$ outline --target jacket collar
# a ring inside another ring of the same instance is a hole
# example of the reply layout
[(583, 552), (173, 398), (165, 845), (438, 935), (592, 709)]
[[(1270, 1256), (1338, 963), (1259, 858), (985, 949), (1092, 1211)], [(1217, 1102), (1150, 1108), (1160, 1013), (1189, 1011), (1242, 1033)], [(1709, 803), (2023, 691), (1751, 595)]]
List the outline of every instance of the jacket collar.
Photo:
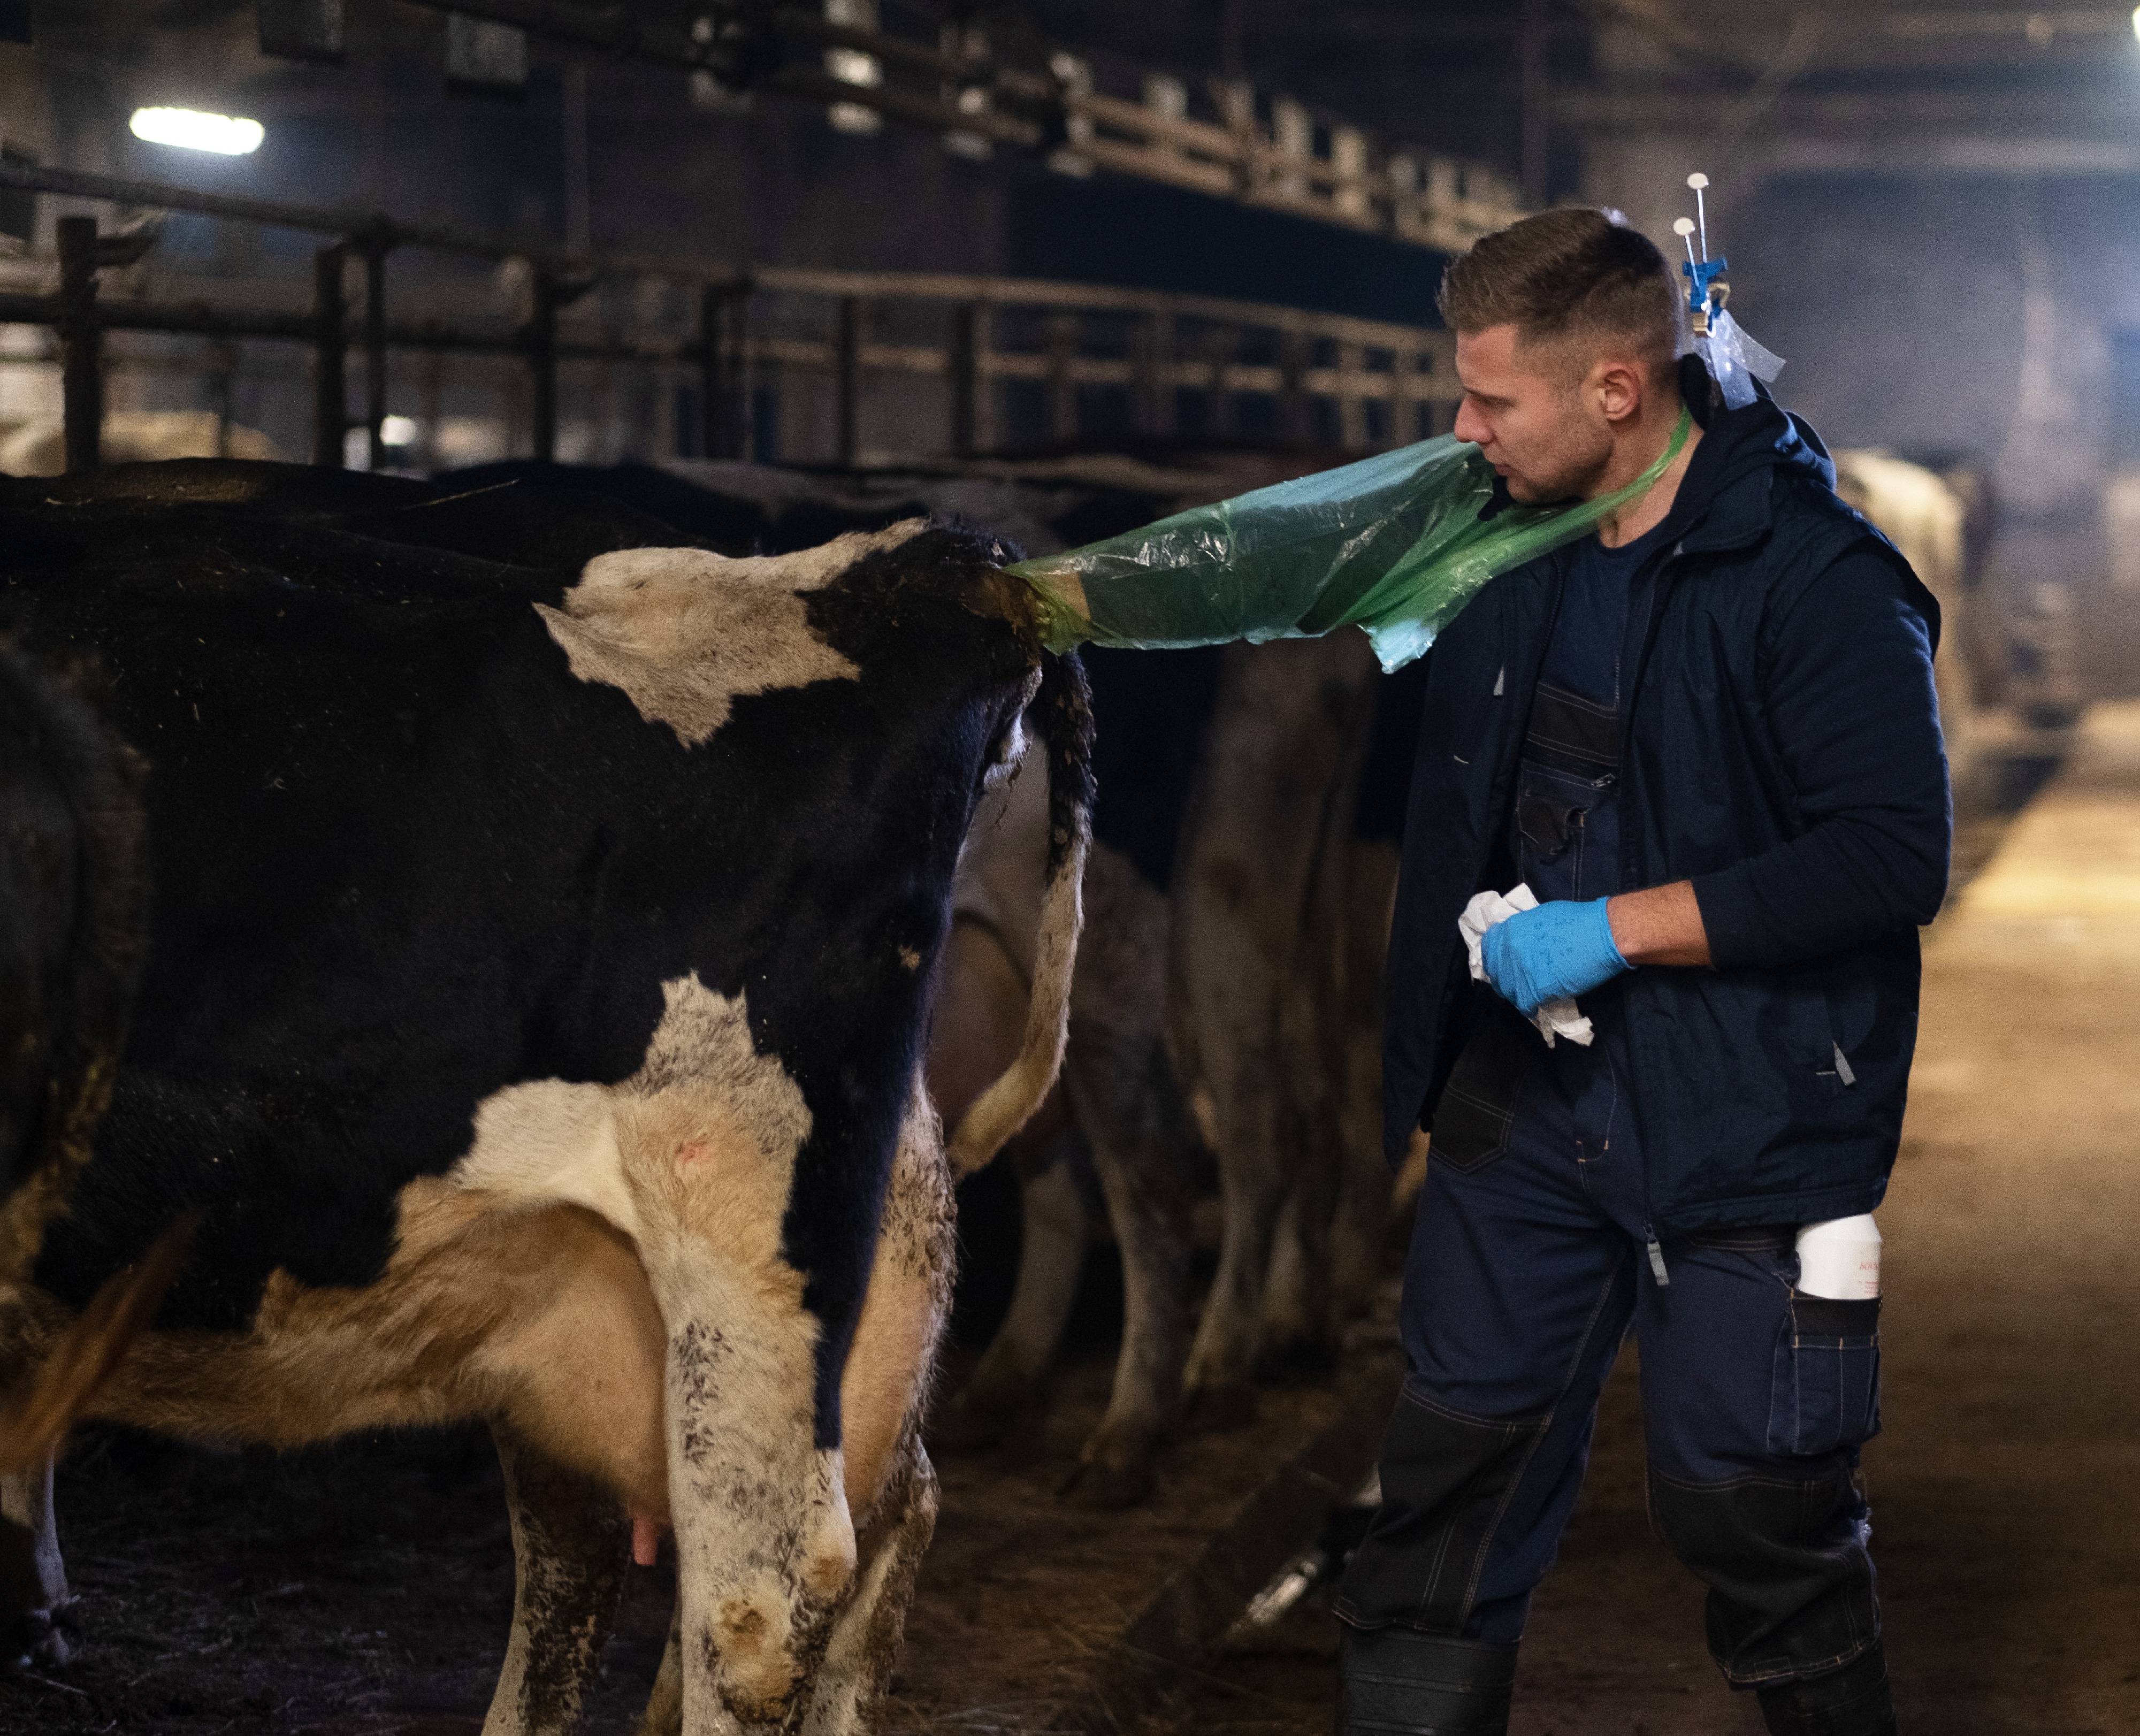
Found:
[(1681, 362), (1681, 388), (1705, 435), (1690, 463), (1666, 523), (1676, 529), (1676, 552), (1730, 551), (1750, 546), (1765, 536), (1774, 522), (1774, 483), (1779, 473), (1797, 472), (1833, 488), (1835, 467), (1812, 426), (1778, 406), (1758, 383), (1756, 401), (1738, 410), (1723, 409), (1699, 357), (1689, 356)]

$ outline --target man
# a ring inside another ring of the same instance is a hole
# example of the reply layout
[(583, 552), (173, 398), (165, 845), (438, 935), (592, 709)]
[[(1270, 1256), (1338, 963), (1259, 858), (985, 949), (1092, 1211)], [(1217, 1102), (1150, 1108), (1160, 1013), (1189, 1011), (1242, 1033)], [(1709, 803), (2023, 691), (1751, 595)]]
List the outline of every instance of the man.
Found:
[[(1654, 1526), (1708, 1586), (1708, 1644), (1732, 1685), (1755, 1691), (1771, 1732), (1837, 1736), (1893, 1730), (1857, 1455), (1877, 1425), (1877, 1303), (1823, 1301), (1795, 1292), (1797, 1227), (1869, 1211), (1880, 1202), (1897, 1144), (1917, 1012), (1918, 937), (1945, 892), (1951, 818), (1931, 672), (1937, 606), (1893, 549), (1833, 495), (1832, 468), (1813, 430), (1766, 400), (1725, 412), (1681, 344), (1681, 287), (1650, 242), (1594, 210), (1555, 210), (1488, 237), (1448, 270), (1441, 297), (1465, 395), (1455, 432), (1478, 443), (1518, 503), (1597, 498), (1627, 485), (1684, 436), (1660, 479), (1583, 538), (1490, 583), (1434, 646), (1391, 949), (1386, 1037), (1386, 1140), (1395, 1155), (1418, 1125), (1433, 1135), (1407, 1271), (1401, 1322), (1410, 1371), (1383, 1449), (1381, 1508), (1341, 1587), (1345, 1732), (1502, 1733), (1524, 1616), (1578, 1492), (1600, 1389), (1627, 1333), (1638, 1340)], [(1525, 882), (1543, 902), (1489, 931), (1484, 984), (1472, 981), (1456, 922), (1474, 894)], [(1593, 1021), (1594, 1042), (1548, 1046), (1528, 1014), (1566, 994)]]

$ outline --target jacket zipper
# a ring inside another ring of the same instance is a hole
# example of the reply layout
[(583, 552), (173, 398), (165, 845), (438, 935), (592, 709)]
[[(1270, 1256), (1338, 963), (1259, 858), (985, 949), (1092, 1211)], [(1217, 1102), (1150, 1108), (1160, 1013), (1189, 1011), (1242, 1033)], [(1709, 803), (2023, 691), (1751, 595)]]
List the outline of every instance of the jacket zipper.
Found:
[[(1627, 687), (1621, 723), (1622, 765), (1631, 769), (1634, 709), (1667, 601), (1667, 577), (1684, 548), (1683, 537), (1658, 563), (1651, 584), (1651, 605), (1639, 654)], [(1668, 1288), (1670, 1282), (1661, 1246), (1649, 1214), (1654, 1212), (1652, 1140), (1641, 1140), (1646, 1253), (1657, 1287)], [(1623, 815), (1621, 832), (1621, 878), (1624, 885), (1629, 880), (1635, 828), (1631, 812)], [(1632, 1024), (1627, 1016), (1627, 1002), (1622, 998), (1622, 1022), (1628, 1045), (1630, 1111), (1633, 1112)], [(1622, 791), (1623, 802), (1632, 792), (1631, 785)]]

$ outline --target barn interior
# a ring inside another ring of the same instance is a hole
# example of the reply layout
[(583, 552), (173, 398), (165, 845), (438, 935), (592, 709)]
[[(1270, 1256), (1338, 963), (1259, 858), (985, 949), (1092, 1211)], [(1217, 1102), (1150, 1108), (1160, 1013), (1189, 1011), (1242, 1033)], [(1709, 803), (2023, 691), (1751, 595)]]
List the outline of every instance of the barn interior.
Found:
[[(0, 0), (0, 474), (23, 500), (182, 460), (272, 463), (479, 491), (557, 488), (612, 501), (725, 555), (783, 554), (928, 512), (955, 515), (1044, 557), (1260, 488), (1450, 434), (1463, 391), (1436, 299), (1443, 270), (1483, 235), (1559, 204), (1608, 207), (1666, 251), (1730, 256), (1732, 314), (1785, 364), (1773, 391), (1836, 455), (1841, 492), (1908, 557), (1941, 606), (1938, 694), (1954, 797), (1954, 873), (1924, 941), (1923, 1015), (1883, 1232), (1882, 1430), (1863, 1453), (1900, 1727), (1966, 1736), (2140, 1730), (2140, 1378), (2138, 1375), (2140, 1040), (2140, 9), (1981, 0)], [(944, 1491), (881, 1729), (1299, 1733), (1329, 1728), (1338, 1665), (1330, 1586), (1360, 1532), (1401, 1366), (1395, 1318), (1416, 1171), (1370, 1209), (1373, 1260), (1314, 1291), (1312, 1322), (1272, 1331), (1239, 1403), (1171, 1422), (1150, 1461), (1110, 1483), (1081, 1459), (1114, 1390), (1129, 1263), (1091, 1169), (1053, 1157), (1038, 1134), (960, 1187), (960, 1283), (926, 1438)], [(66, 1625), (0, 1638), (0, 1732), (476, 1736), (506, 1650), (516, 1582), (498, 1463), (481, 1427), (373, 1431), (284, 1452), (87, 1423), (75, 1432), (56, 1481), (71, 1590)], [(1523, 1736), (1709, 1736), (1765, 1727), (1704, 1651), (1701, 1589), (1650, 1529), (1632, 1344), (1607, 1389), (1582, 1503), (1533, 1611), (1510, 1729)], [(1230, 652), (1093, 650), (1099, 839), (1176, 911), (1213, 778), (1206, 730)], [(1421, 667), (1354, 678), (1360, 718), (1328, 944), (1378, 962), (1404, 815), (1421, 704)], [(630, 1573), (583, 1728), (636, 1731), (661, 1660), (677, 1572), (667, 1547)], [(1226, 1108), (1185, 1090), (1187, 1260), (1200, 1298), (1225, 1253)], [(1382, 1164), (1342, 1067), (1280, 1116), (1289, 1162)], [(1043, 1322), (1044, 1365), (1005, 1372), (1009, 1318)], [(1290, 1076), (1327, 1058), (1288, 1037), (1272, 1052)], [(1047, 1237), (1055, 1288), (1020, 1267)], [(1378, 1040), (1372, 1004), (1338, 1047)]]

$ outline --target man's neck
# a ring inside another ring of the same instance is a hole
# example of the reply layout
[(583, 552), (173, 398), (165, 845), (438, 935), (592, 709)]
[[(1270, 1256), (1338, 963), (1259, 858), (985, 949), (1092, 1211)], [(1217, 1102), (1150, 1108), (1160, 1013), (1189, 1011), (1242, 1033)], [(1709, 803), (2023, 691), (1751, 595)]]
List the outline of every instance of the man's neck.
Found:
[[(1649, 489), (1599, 520), (1597, 534), (1606, 547), (1622, 547), (1660, 525), (1672, 509), (1678, 488), (1703, 433), (1698, 424), (1691, 425), (1681, 451)], [(1617, 441), (1612, 456), (1589, 498), (1613, 492), (1636, 480), (1668, 447), (1683, 408), (1678, 395), (1674, 392), (1666, 401), (1645, 408), (1639, 427)]]

